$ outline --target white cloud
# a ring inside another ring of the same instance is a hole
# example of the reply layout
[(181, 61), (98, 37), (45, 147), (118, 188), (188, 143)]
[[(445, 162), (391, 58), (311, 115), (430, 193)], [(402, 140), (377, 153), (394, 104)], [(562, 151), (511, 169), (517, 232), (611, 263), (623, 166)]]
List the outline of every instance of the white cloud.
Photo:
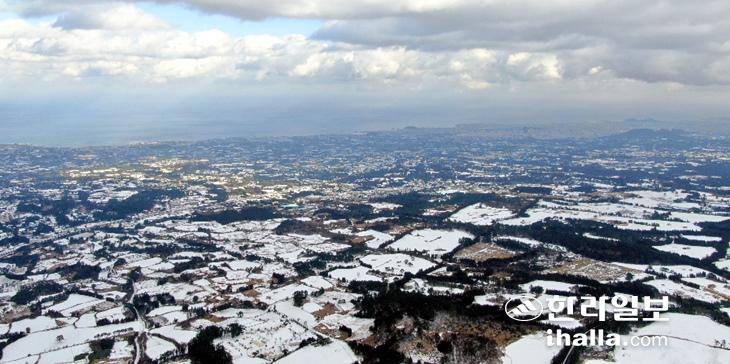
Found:
[(113, 4), (111, 5), (94, 5), (82, 8), (74, 8), (60, 15), (55, 25), (65, 29), (102, 29), (122, 31), (125, 30), (146, 30), (169, 29), (170, 25), (158, 18), (144, 12), (136, 6), (129, 4)]
[[(135, 16), (140, 10), (129, 4), (107, 8), (106, 13), (100, 13), (94, 27), (62, 26), (57, 22), (34, 23), (17, 19), (0, 22), (0, 66), (14, 71), (4, 73), (0, 78), (17, 80), (25, 77), (59, 82), (64, 78), (79, 80), (102, 77), (123, 78), (139, 82), (165, 82), (178, 79), (218, 79), (237, 82), (297, 82), (301, 79), (328, 84), (344, 82), (383, 83), (397, 83), (414, 85), (450, 83), (474, 90), (483, 89), (495, 82), (507, 82), (511, 79), (522, 80), (539, 80), (559, 78), (559, 61), (556, 57), (533, 55), (518, 64), (512, 64), (508, 53), (480, 48), (456, 51), (430, 52), (398, 46), (372, 47), (314, 40), (301, 35), (280, 36), (254, 35), (236, 38), (218, 30), (187, 32), (173, 29), (151, 17)], [(88, 13), (78, 19), (92, 15)]]
[(192, 58), (163, 60), (156, 62), (152, 68), (151, 76), (153, 80), (163, 82), (172, 79), (181, 79), (204, 76), (212, 76), (219, 77), (227, 75), (232, 75), (232, 68), (230, 63), (225, 57), (205, 57), (207, 58), (191, 59)]
[(33, 76), (48, 80), (66, 75), (76, 79), (104, 75), (158, 82), (178, 78), (197, 78), (289, 82), (365, 82), (410, 83), (414, 85), (452, 83), (474, 91), (512, 82), (554, 83), (612, 78), (685, 85), (728, 85), (730, 57), (730, 2), (715, 0), (698, 5), (679, 0), (616, 1), (468, 0), (293, 0), (271, 1), (237, 0), (156, 0), (160, 3), (177, 3), (205, 12), (230, 15), (243, 19), (286, 17), (323, 19), (328, 21), (311, 39), (301, 35), (281, 36), (253, 35), (237, 38), (216, 30), (193, 33), (176, 30), (163, 20), (146, 13), (133, 4), (135, 0), (117, 1), (95, 0), (6, 0), (6, 6), (24, 15), (55, 15), (57, 20), (48, 24), (9, 19), (0, 24), (0, 62), (8, 71), (0, 78)]
[(540, 73), (551, 79), (583, 77), (594, 67), (609, 71), (617, 77), (650, 82), (674, 82), (697, 85), (730, 84), (730, 77), (721, 71), (730, 53), (726, 34), (730, 34), (730, 1), (710, 1), (699, 4), (678, 0), (650, 0), (638, 2), (629, 0), (599, 1), (490, 0), (450, 3), (449, 10), (417, 13), (407, 12), (391, 16), (329, 21), (315, 34), (313, 38), (370, 46), (402, 46), (434, 52), (479, 48), (483, 48), (515, 54), (541, 54), (542, 60), (533, 65), (531, 73)]
[(174, 2), (183, 3), (206, 12), (225, 14), (234, 16), (244, 19), (259, 19), (269, 17), (284, 17), (330, 19), (355, 19), (426, 13), (446, 10), (469, 3), (467, 0), (350, 0), (346, 1), (336, 0), (283, 0), (271, 1), (249, 0), (155, 0), (160, 3), (167, 3)]

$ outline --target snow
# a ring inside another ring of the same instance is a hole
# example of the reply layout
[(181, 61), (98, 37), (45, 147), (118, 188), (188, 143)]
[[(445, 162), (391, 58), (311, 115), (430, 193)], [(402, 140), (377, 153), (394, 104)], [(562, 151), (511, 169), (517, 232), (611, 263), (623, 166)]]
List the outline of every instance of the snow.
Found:
[(472, 239), (474, 236), (466, 232), (459, 230), (442, 230), (424, 229), (414, 231), (401, 238), (387, 247), (397, 251), (414, 251), (425, 252), (434, 255), (441, 255), (452, 251), (459, 246), (459, 239), (466, 238)]
[(374, 212), (379, 212), (385, 210), (393, 210), (402, 207), (402, 205), (397, 204), (393, 203), (381, 202), (374, 202), (369, 204), (374, 208)]
[[(665, 313), (661, 315), (669, 321), (652, 323), (644, 327), (632, 330), (631, 335), (637, 336), (646, 335), (665, 335), (669, 338), (666, 346), (658, 345), (645, 347), (637, 346), (617, 346), (614, 350), (614, 356), (616, 364), (651, 363), (678, 364), (715, 364), (730, 363), (730, 351), (711, 347), (715, 344), (715, 340), (727, 340), (730, 336), (730, 327), (714, 322), (708, 317), (674, 313)], [(622, 342), (627, 339), (622, 335)]]
[(305, 311), (301, 308), (294, 306), (291, 301), (283, 301), (275, 304), (273, 309), (277, 312), (281, 314), (285, 317), (295, 321), (300, 324), (306, 327), (311, 328), (315, 326), (317, 321), (315, 317), (311, 314)]
[(680, 255), (686, 256), (697, 259), (701, 259), (711, 255), (717, 251), (714, 248), (679, 244), (675, 243), (671, 243), (666, 245), (654, 246), (655, 249), (662, 251)]
[(357, 363), (358, 359), (346, 343), (338, 340), (333, 340), (330, 344), (319, 346), (309, 345), (290, 354), (281, 359), (273, 362), (277, 364), (288, 364), (317, 363), (322, 362), (323, 358), (329, 364), (348, 364)]
[[(82, 344), (105, 337), (115, 337), (122, 334), (142, 330), (144, 326), (138, 321), (127, 323), (88, 328), (76, 328), (72, 326), (67, 326), (60, 328), (32, 333), (12, 343), (5, 348), (3, 354), (3, 360), (8, 361), (41, 353), (51, 351)], [(64, 339), (60, 341), (56, 339), (61, 335)]]
[(520, 286), (524, 291), (529, 292), (531, 287), (542, 287), (545, 291), (549, 290), (569, 292), (579, 285), (562, 282), (554, 281), (539, 280), (535, 280), (521, 285)]
[(633, 191), (629, 192), (636, 197), (625, 198), (622, 202), (627, 204), (653, 208), (665, 208), (688, 209), (702, 207), (695, 203), (680, 202), (690, 196), (685, 192), (680, 190), (670, 191), (656, 191), (643, 190), (639, 191)]
[(48, 310), (59, 312), (65, 316), (69, 316), (75, 312), (81, 311), (86, 309), (90, 309), (98, 304), (105, 302), (106, 301), (89, 296), (77, 294), (70, 294), (68, 299), (62, 302), (49, 307), (48, 306)]
[(126, 358), (129, 358), (133, 356), (133, 347), (125, 340), (117, 340), (114, 344), (110, 353), (109, 358), (111, 360)]
[(552, 347), (547, 346), (545, 334), (537, 333), (522, 337), (518, 340), (508, 345), (504, 348), (504, 355), (502, 358), (502, 364), (549, 364), (554, 356), (559, 353), (561, 347), (556, 345)]
[(312, 295), (309, 296), (309, 301), (322, 306), (329, 304), (333, 305), (338, 312), (354, 312), (355, 308), (355, 304), (352, 301), (363, 297), (359, 294), (339, 291), (325, 291), (324, 294), (318, 296)]
[(502, 304), (512, 298), (518, 297), (522, 297), (525, 295), (518, 293), (487, 293), (483, 295), (478, 295), (474, 297), (474, 304), (478, 305), (489, 306), (497, 306)]
[(182, 310), (182, 306), (178, 305), (173, 305), (171, 306), (161, 306), (150, 311), (147, 315), (147, 316), (152, 317), (162, 315), (164, 315), (171, 312), (180, 311)]
[(685, 281), (696, 284), (708, 291), (721, 295), (721, 297), (730, 297), (730, 285), (705, 278), (698, 277), (696, 278), (686, 278), (682, 280)]
[(292, 297), (295, 292), (299, 291), (303, 291), (311, 293), (317, 290), (306, 285), (298, 284), (291, 284), (270, 291), (262, 294), (259, 296), (259, 300), (267, 304), (271, 304), (288, 299), (288, 298)]
[(146, 280), (148, 281), (136, 282), (135, 284), (136, 294), (139, 295), (145, 293), (153, 295), (168, 293), (174, 297), (177, 302), (184, 302), (191, 299), (195, 295), (202, 296), (204, 291), (202, 287), (185, 283), (169, 283), (162, 285), (158, 285), (156, 280)]
[(135, 268), (139, 267), (141, 268), (145, 268), (153, 266), (162, 262), (162, 259), (158, 257), (152, 257), (154, 258), (150, 258), (142, 260), (127, 264), (127, 267), (131, 268)]
[(361, 318), (348, 315), (338, 314), (332, 314), (323, 318), (320, 322), (318, 327), (323, 327), (332, 330), (337, 330), (342, 326), (346, 326), (352, 330), (352, 334), (347, 340), (361, 340), (369, 337), (373, 334), (370, 329), (374, 324), (374, 319)]
[(584, 233), (583, 236), (590, 239), (598, 240), (617, 241), (618, 241), (618, 239), (600, 236), (589, 233)]
[(520, 217), (502, 220), (498, 223), (515, 226), (528, 225), (550, 218), (564, 220), (570, 219), (585, 220), (592, 220), (611, 224), (620, 229), (643, 231), (649, 231), (653, 229), (660, 231), (694, 231), (698, 232), (703, 229), (696, 224), (703, 222), (716, 222), (730, 219), (728, 216), (723, 216), (682, 212), (669, 211), (669, 220), (655, 220), (650, 217), (656, 212), (663, 213), (668, 212), (651, 208), (614, 203), (559, 203), (540, 201), (536, 206), (526, 211), (527, 217)]
[(488, 226), (493, 224), (497, 221), (513, 217), (515, 215), (511, 210), (503, 208), (497, 208), (488, 206), (481, 203), (477, 203), (466, 207), (453, 214), (449, 219), (456, 222), (467, 223), (483, 226)]
[(76, 327), (92, 327), (96, 326), (96, 321), (95, 314), (93, 313), (86, 313), (81, 316), (74, 324)]
[(404, 254), (397, 253), (395, 254), (385, 254), (377, 255), (373, 254), (362, 257), (360, 260), (363, 264), (370, 266), (374, 270), (384, 273), (395, 273), (401, 275), (407, 272), (414, 274), (420, 271), (434, 267), (435, 264), (425, 259), (419, 258)]
[(239, 271), (244, 270), (249, 270), (257, 268), (261, 266), (261, 263), (257, 262), (253, 262), (245, 260), (237, 260), (233, 261), (229, 261), (225, 262), (230, 268), (232, 270)]
[(645, 283), (658, 289), (660, 293), (668, 295), (677, 295), (686, 298), (690, 298), (711, 303), (719, 302), (718, 298), (708, 292), (691, 287), (666, 279), (655, 279), (657, 280), (652, 280)]
[(154, 319), (153, 321), (157, 324), (163, 324), (181, 322), (187, 320), (188, 316), (187, 312), (183, 312), (181, 306), (177, 305), (171, 306), (161, 306), (149, 312), (147, 316)]
[(730, 219), (730, 216), (726, 216), (703, 214), (694, 213), (678, 212), (671, 212), (670, 217), (691, 223), (714, 222), (721, 222)]
[(196, 336), (197, 332), (194, 331), (181, 329), (173, 325), (167, 325), (169, 326), (164, 326), (151, 330), (152, 333), (159, 335), (171, 340), (180, 344), (186, 344), (190, 341)]
[(333, 284), (328, 281), (324, 278), (320, 276), (311, 276), (301, 280), (301, 283), (305, 284), (313, 288), (320, 289), (329, 289), (333, 287)]
[(318, 311), (322, 309), (324, 307), (320, 305), (313, 302), (307, 302), (302, 305), (302, 309), (307, 312), (309, 313), (313, 313)]
[(665, 274), (666, 275), (679, 275), (683, 277), (689, 277), (690, 275), (705, 274), (711, 273), (702, 269), (687, 265), (658, 265), (636, 264), (614, 262), (611, 264), (620, 266), (626, 268), (637, 270), (643, 272), (647, 271)]
[(710, 242), (718, 242), (723, 241), (721, 237), (702, 235), (691, 235), (681, 234), (681, 237), (685, 239), (697, 241)]
[(97, 320), (106, 319), (110, 321), (122, 320), (125, 318), (125, 314), (126, 310), (123, 306), (119, 306), (105, 311), (99, 312), (95, 315)]
[(154, 272), (165, 271), (169, 271), (171, 270), (175, 267), (173, 263), (167, 262), (163, 262), (156, 264), (143, 268), (143, 273), (148, 274)]
[(58, 326), (55, 319), (47, 316), (40, 316), (30, 319), (25, 319), (13, 322), (10, 326), (9, 332), (26, 332), (26, 328), (30, 328), (30, 332), (36, 332), (55, 328)]
[(356, 233), (357, 236), (368, 236), (373, 237), (365, 243), (367, 247), (372, 249), (376, 249), (386, 243), (391, 241), (394, 237), (389, 234), (374, 230), (371, 229)]
[(436, 294), (461, 294), (464, 292), (464, 288), (441, 286), (443, 285), (434, 285), (422, 279), (418, 278), (412, 279), (404, 285), (403, 290), (409, 292), (415, 292), (420, 293), (425, 295)]
[(715, 262), (714, 263), (714, 264), (717, 268), (730, 271), (730, 259), (722, 259)]
[(176, 350), (176, 346), (166, 340), (157, 337), (152, 335), (148, 335), (145, 350), (145, 355), (149, 358), (153, 360), (157, 360), (164, 354)]
[(603, 222), (610, 223), (620, 229), (642, 231), (650, 231), (655, 229), (658, 231), (701, 231), (701, 227), (691, 223), (677, 221), (642, 219), (638, 219), (623, 217), (601, 216), (595, 220)]
[(542, 242), (534, 239), (520, 237), (518, 236), (511, 236), (503, 235), (501, 236), (495, 236), (495, 237), (491, 239), (495, 241), (513, 240), (520, 243), (534, 247), (536, 247), (542, 245)]
[[(235, 362), (243, 362), (259, 355), (270, 362), (283, 356), (285, 351), (291, 352), (297, 349), (302, 340), (315, 337), (312, 332), (277, 312), (252, 309), (229, 309), (214, 313), (214, 315), (226, 319), (215, 324), (224, 327), (235, 322), (242, 326), (242, 334), (234, 338), (227, 336), (216, 340), (213, 344), (221, 344), (232, 356)], [(211, 321), (203, 320), (195, 321), (194, 326), (201, 327), (210, 325)]]
[(558, 326), (562, 328), (569, 329), (574, 329), (582, 327), (584, 325), (580, 321), (572, 317), (566, 316), (559, 316), (554, 320), (547, 320), (549, 319), (538, 321), (544, 324)]
[(366, 267), (356, 267), (354, 268), (342, 268), (333, 270), (328, 273), (329, 277), (339, 280), (343, 280), (347, 282), (356, 281), (375, 281), (379, 282), (383, 280), (383, 279), (377, 276), (370, 274), (370, 269)]
[(88, 344), (82, 345), (74, 346), (41, 354), (40, 359), (37, 363), (40, 364), (47, 364), (68, 363), (73, 362), (75, 356), (91, 352), (91, 348)]

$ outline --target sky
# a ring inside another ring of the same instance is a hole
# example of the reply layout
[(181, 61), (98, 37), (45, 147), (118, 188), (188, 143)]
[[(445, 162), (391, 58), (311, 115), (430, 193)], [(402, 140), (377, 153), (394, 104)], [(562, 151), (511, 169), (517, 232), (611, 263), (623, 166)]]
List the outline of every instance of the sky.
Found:
[(655, 118), (661, 120), (700, 120), (725, 118), (730, 110), (730, 1), (643, 0), (303, 0), (159, 0), (155, 1), (63, 0), (0, 0), (0, 131), (0, 143), (75, 144), (102, 144), (154, 139), (199, 138), (225, 136), (305, 134), (379, 129), (406, 126), (445, 126), (471, 122), (550, 123), (581, 120), (614, 122), (629, 118)]

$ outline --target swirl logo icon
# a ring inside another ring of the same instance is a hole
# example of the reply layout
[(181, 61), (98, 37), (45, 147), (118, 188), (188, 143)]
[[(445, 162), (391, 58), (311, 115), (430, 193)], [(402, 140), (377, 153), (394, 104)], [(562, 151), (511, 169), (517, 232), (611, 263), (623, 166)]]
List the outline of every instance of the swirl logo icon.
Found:
[(505, 313), (511, 318), (518, 321), (531, 321), (537, 319), (543, 313), (543, 306), (541, 302), (534, 297), (526, 296), (517, 296), (519, 297), (514, 297), (507, 301), (504, 306)]

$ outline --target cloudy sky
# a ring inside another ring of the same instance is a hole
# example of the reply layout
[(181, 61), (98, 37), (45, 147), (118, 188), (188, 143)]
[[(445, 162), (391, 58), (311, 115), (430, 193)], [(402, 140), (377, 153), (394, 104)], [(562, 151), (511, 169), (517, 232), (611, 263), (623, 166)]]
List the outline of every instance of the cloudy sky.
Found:
[(730, 5), (729, 1), (625, 0), (207, 0), (108, 1), (104, 0), (0, 0), (0, 121), (19, 134), (27, 133), (23, 126), (122, 124), (127, 117), (147, 127), (163, 119), (177, 123), (241, 123), (252, 125), (274, 119), (285, 120), (276, 125), (306, 132), (309, 125), (346, 125), (342, 130), (392, 125), (399, 120), (409, 125), (447, 125), (484, 120), (513, 120), (554, 121), (566, 119), (618, 120), (629, 117), (702, 119), (725, 117), (730, 109)]

